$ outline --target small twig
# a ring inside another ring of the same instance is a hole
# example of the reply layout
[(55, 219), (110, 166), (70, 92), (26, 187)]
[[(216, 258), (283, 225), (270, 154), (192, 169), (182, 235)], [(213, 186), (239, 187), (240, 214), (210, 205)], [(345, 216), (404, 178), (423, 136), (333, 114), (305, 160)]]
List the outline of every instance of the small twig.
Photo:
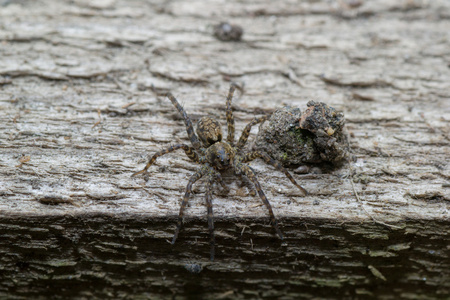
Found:
[(22, 156), (19, 160), (20, 164), (18, 165), (16, 165), (16, 167), (21, 168), (23, 165), (24, 164), (30, 161), (31, 159), (32, 158), (28, 155), (24, 156)]
[(447, 131), (446, 133), (444, 130), (436, 128), (430, 124), (427, 120), (424, 115), (424, 113), (420, 113), (419, 115), (423, 120), (425, 124), (428, 127), (434, 132), (439, 132), (446, 140), (450, 141), (450, 138)]
[(430, 142), (418, 141), (404, 139), (396, 136), (394, 136), (392, 137), (400, 141), (411, 143), (419, 145), (432, 145), (441, 146), (445, 146), (449, 145), (449, 143), (438, 141), (435, 142), (431, 141)]
[(126, 89), (122, 83), (120, 82), (115, 78), (111, 76), (110, 78), (111, 78), (114, 83), (117, 87), (118, 89), (126, 91)]
[(99, 121), (98, 121), (92, 126), (92, 130), (94, 128), (102, 122), (101, 111), (98, 107), (97, 112), (99, 117)]
[(375, 277), (380, 279), (384, 281), (388, 281), (387, 280), (383, 274), (377, 269), (374, 266), (370, 265), (369, 264), (368, 268)]
[(357, 201), (368, 216), (372, 219), (374, 223), (380, 224), (391, 228), (397, 229), (401, 229), (403, 228), (395, 225), (388, 224), (378, 220), (369, 213), (365, 208), (361, 200), (360, 199), (353, 182), (351, 178), (350, 181), (350, 182), (352, 186), (353, 190), (354, 193), (357, 200)]
[(134, 105), (135, 104), (137, 103), (135, 102), (132, 102), (128, 103), (122, 106), (121, 108), (126, 109), (130, 106)]
[(241, 237), (243, 235), (245, 230), (248, 226), (244, 225), (241, 232)]

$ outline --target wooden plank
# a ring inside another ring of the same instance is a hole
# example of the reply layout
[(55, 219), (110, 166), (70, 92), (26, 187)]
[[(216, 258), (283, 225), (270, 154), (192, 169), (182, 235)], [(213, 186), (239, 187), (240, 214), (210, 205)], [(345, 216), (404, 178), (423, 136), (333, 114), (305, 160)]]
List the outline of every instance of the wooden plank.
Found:
[[(175, 293), (183, 299), (199, 289), (204, 297), (252, 298), (274, 296), (363, 297), (367, 295), (388, 299), (392, 295), (405, 298), (438, 297), (449, 293), (449, 201), (450, 87), (448, 27), (450, 5), (445, 1), (392, 3), (385, 1), (331, 3), (322, 0), (311, 3), (234, 2), (205, 4), (201, 1), (148, 3), (141, 1), (42, 1), (6, 3), (0, 11), (0, 58), (0, 230), (2, 250), (0, 295), (4, 297), (45, 297), (44, 289), (48, 285), (70, 284), (60, 296), (95, 297), (134, 295), (168, 297)], [(175, 246), (165, 242), (173, 233), (181, 199), (189, 177), (198, 167), (181, 153), (164, 156), (151, 168), (149, 180), (129, 176), (144, 167), (148, 155), (173, 144), (188, 141), (183, 122), (163, 94), (171, 90), (194, 120), (208, 115), (221, 120), (225, 130), (225, 98), (231, 80), (244, 87), (236, 93), (233, 104), (238, 132), (253, 118), (288, 104), (305, 110), (308, 100), (322, 101), (345, 113), (354, 162), (333, 170), (314, 168), (310, 174), (293, 174), (310, 193), (306, 198), (279, 172), (259, 161), (252, 162), (287, 239), (285, 244), (277, 240), (269, 223), (267, 211), (251, 190), (231, 173), (224, 177), (231, 190), (227, 195), (218, 189), (214, 194), (218, 254), (214, 263), (208, 260), (206, 213), (203, 182), (196, 186), (187, 210), (186, 223)], [(243, 41), (238, 43), (217, 41), (211, 32), (219, 17), (244, 27)], [(93, 293), (88, 282), (104, 287)]]

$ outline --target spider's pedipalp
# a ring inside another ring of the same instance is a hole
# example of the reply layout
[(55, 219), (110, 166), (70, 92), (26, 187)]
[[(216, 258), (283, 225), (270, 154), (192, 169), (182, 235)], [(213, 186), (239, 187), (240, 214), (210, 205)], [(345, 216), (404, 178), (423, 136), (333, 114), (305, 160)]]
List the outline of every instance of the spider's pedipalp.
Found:
[(234, 144), (234, 137), (235, 131), (234, 122), (234, 118), (231, 106), (231, 104), (234, 92), (236, 88), (236, 86), (233, 82), (230, 87), (228, 95), (226, 101), (226, 112), (227, 124), (228, 130), (227, 141), (232, 147)]
[(246, 163), (251, 161), (257, 158), (262, 158), (267, 164), (271, 165), (277, 169), (278, 170), (284, 173), (287, 178), (299, 189), (301, 190), (305, 197), (308, 194), (306, 190), (296, 182), (296, 181), (290, 174), (282, 165), (281, 163), (273, 159), (267, 154), (263, 152), (259, 151), (253, 151), (255, 152), (246, 153), (243, 157), (243, 158), (242, 162)]
[(269, 212), (270, 219), (273, 227), (280, 238), (282, 241), (283, 239), (283, 235), (281, 231), (278, 226), (278, 222), (275, 216), (272, 208), (270, 203), (264, 193), (259, 183), (255, 174), (252, 170), (248, 165), (244, 163), (241, 163), (235, 167), (244, 174), (253, 183), (258, 194), (261, 199), (267, 208)]
[(223, 179), (220, 173), (218, 172), (216, 172), (215, 175), (216, 178), (215, 178), (218, 183), (222, 186), (223, 190), (227, 192), (227, 193), (229, 192), (229, 188), (228, 188), (223, 180)]
[(253, 126), (257, 124), (261, 123), (269, 119), (271, 115), (268, 115), (264, 116), (255, 118), (248, 124), (246, 126), (243, 131), (239, 140), (236, 147), (239, 149), (241, 149), (245, 144), (246, 143), (252, 127)]
[(149, 161), (143, 170), (137, 172), (131, 175), (132, 177), (146, 172), (151, 165), (155, 162), (157, 158), (164, 155), (172, 152), (179, 149), (183, 149), (188, 157), (189, 158), (193, 161), (195, 162), (199, 162), (199, 157), (198, 155), (193, 148), (185, 144), (178, 144), (176, 145), (171, 146), (168, 148), (160, 151), (154, 154)]
[(167, 96), (172, 103), (177, 109), (182, 116), (183, 118), (185, 123), (188, 136), (192, 144), (195, 149), (199, 149), (201, 145), (198, 138), (195, 133), (194, 130), (192, 123), (189, 116), (188, 115), (185, 111), (183, 107), (182, 107), (174, 96), (170, 93), (168, 93)]
[(175, 232), (172, 240), (172, 244), (174, 244), (175, 243), (179, 233), (182, 225), (185, 208), (188, 202), (192, 189), (193, 184), (210, 171), (211, 169), (212, 168), (207, 165), (205, 165), (199, 169), (195, 174), (191, 176), (187, 185), (186, 189), (185, 194), (181, 203)]

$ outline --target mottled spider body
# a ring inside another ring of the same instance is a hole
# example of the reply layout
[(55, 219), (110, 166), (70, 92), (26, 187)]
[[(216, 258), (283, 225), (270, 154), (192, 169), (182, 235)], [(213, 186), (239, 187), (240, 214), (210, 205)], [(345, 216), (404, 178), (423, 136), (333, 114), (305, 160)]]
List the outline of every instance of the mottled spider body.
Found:
[(280, 230), (271, 206), (260, 185), (253, 171), (247, 163), (257, 158), (261, 158), (266, 162), (285, 174), (288, 179), (306, 195), (306, 190), (302, 188), (281, 164), (273, 159), (265, 153), (259, 151), (245, 152), (243, 149), (248, 138), (252, 126), (267, 120), (269, 116), (255, 118), (245, 127), (237, 144), (234, 141), (234, 119), (231, 107), (232, 97), (236, 87), (232, 84), (230, 88), (226, 102), (227, 106), (226, 111), (228, 130), (227, 141), (222, 141), (222, 131), (219, 122), (209, 117), (204, 117), (199, 120), (197, 124), (197, 135), (195, 134), (191, 120), (177, 100), (169, 93), (167, 96), (183, 117), (189, 138), (192, 146), (184, 144), (178, 144), (158, 152), (153, 155), (143, 170), (135, 173), (131, 176), (147, 173), (148, 168), (161, 156), (179, 149), (183, 149), (188, 157), (202, 166), (190, 178), (181, 205), (177, 224), (172, 243), (174, 244), (178, 236), (183, 221), (184, 211), (191, 193), (193, 184), (201, 178), (206, 176), (206, 190), (205, 197), (208, 215), (208, 224), (210, 235), (210, 256), (212, 261), (214, 258), (214, 225), (212, 203), (212, 189), (215, 182), (219, 183), (225, 190), (226, 188), (220, 173), (228, 169), (233, 169), (236, 175), (244, 175), (253, 183), (259, 196), (267, 208), (270, 216), (271, 222), (280, 239), (284, 239)]

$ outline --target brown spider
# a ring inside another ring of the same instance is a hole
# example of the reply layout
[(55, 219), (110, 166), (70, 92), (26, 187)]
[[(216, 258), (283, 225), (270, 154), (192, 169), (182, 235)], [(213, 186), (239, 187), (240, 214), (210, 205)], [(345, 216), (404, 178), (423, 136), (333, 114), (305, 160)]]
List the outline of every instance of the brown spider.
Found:
[(266, 162), (285, 174), (288, 179), (306, 195), (306, 190), (298, 184), (295, 180), (279, 162), (274, 160), (267, 154), (259, 151), (255, 151), (244, 153), (243, 148), (248, 138), (252, 126), (265, 121), (271, 116), (269, 115), (255, 118), (245, 127), (239, 140), (236, 145), (234, 136), (235, 130), (234, 123), (234, 119), (231, 107), (232, 98), (236, 87), (233, 83), (230, 88), (226, 102), (226, 113), (228, 129), (227, 141), (222, 141), (222, 132), (219, 122), (209, 117), (204, 117), (199, 120), (197, 124), (197, 135), (195, 134), (191, 120), (183, 108), (172, 94), (168, 92), (167, 96), (183, 117), (192, 147), (185, 144), (177, 144), (158, 152), (153, 155), (143, 170), (135, 173), (132, 176), (144, 173), (148, 173), (147, 170), (156, 160), (159, 157), (179, 149), (183, 149), (188, 157), (193, 161), (202, 165), (193, 176), (190, 177), (181, 205), (175, 232), (171, 243), (174, 244), (178, 236), (183, 220), (184, 212), (194, 183), (203, 177), (207, 177), (206, 188), (206, 200), (208, 224), (210, 236), (210, 257), (213, 261), (215, 252), (214, 224), (212, 202), (212, 188), (214, 182), (218, 182), (223, 188), (227, 189), (221, 177), (221, 172), (227, 169), (233, 169), (236, 175), (245, 175), (254, 185), (259, 196), (269, 211), (271, 222), (280, 239), (284, 238), (278, 226), (278, 223), (271, 206), (262, 189), (258, 181), (254, 172), (247, 163), (257, 158), (261, 158)]

